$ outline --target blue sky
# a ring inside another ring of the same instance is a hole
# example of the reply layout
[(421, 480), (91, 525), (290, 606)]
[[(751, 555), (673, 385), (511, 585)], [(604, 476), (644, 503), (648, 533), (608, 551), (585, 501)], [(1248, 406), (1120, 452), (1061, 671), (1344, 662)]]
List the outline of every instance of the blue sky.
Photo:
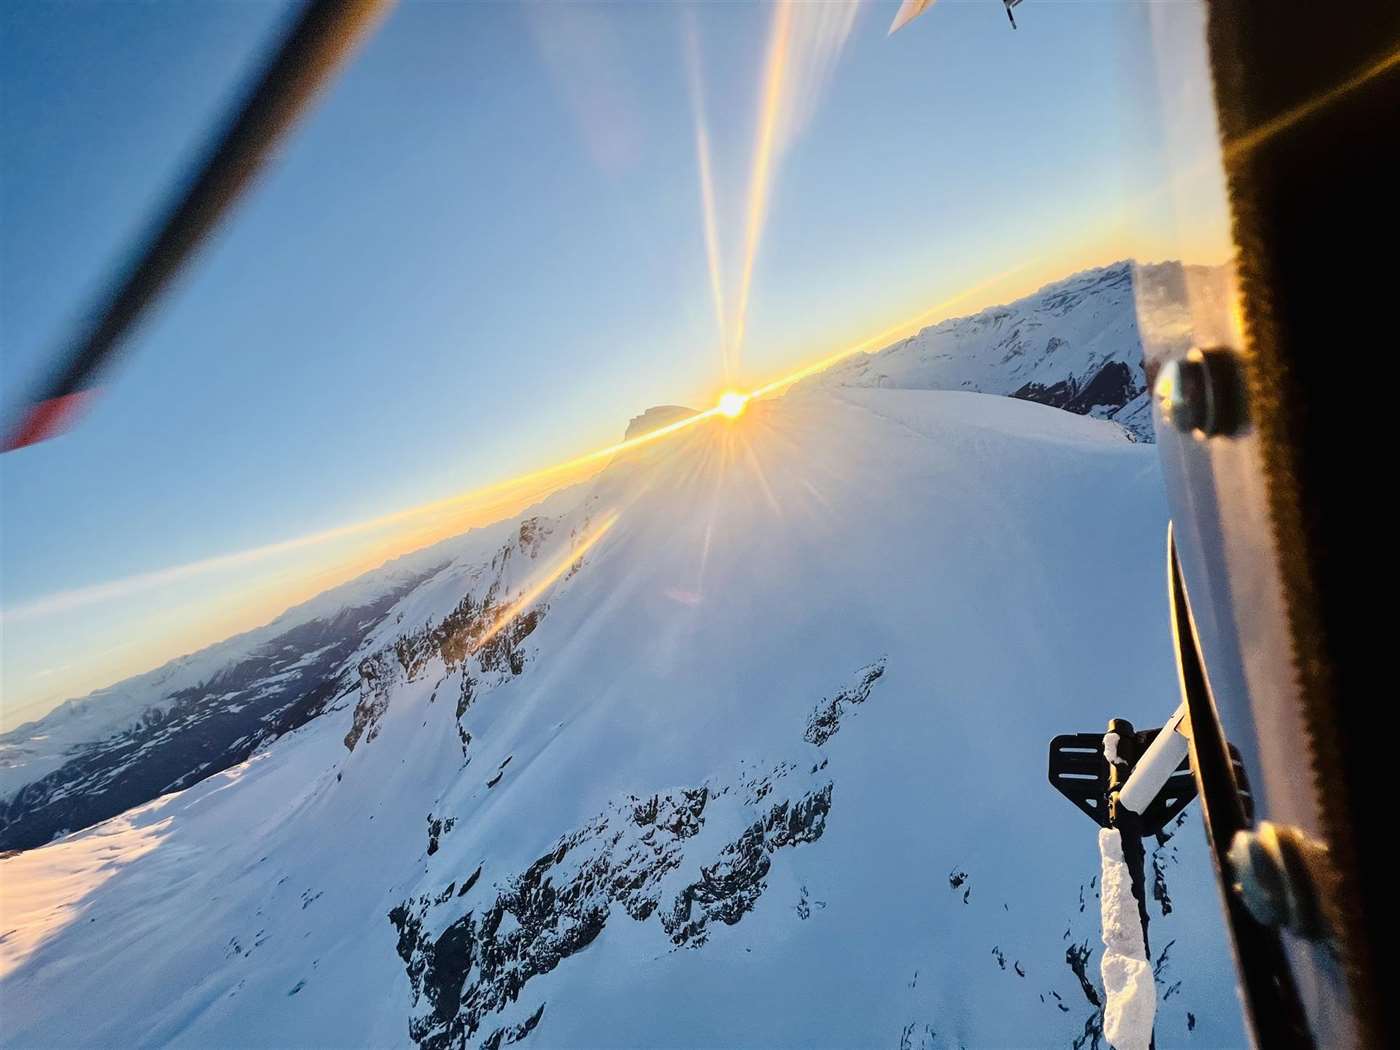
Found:
[[(260, 621), (375, 553), (334, 542), (101, 597), (90, 588), (313, 534), (476, 487), (618, 440), (629, 417), (656, 403), (709, 404), (725, 383), (705, 250), (686, 36), (693, 31), (711, 142), (724, 283), (738, 281), (773, 7), (745, 3), (551, 5), (404, 3), (391, 15), (140, 334), (79, 427), (59, 439), (0, 458), (0, 590), (5, 728), (59, 701)], [(1131, 255), (1219, 262), (1227, 252), (1196, 3), (1026, 2), (1014, 33), (996, 3), (943, 1), (899, 35), (885, 38), (896, 4), (864, 3), (828, 77), (808, 85), (806, 115), (776, 155), (736, 384), (754, 384), (843, 347), (995, 275), (1015, 271), (950, 313), (1002, 301), (1077, 268)], [(0, 351), (0, 403), (7, 419), (45, 373), (43, 367), (290, 13), (275, 3), (19, 3), (0, 12)]]

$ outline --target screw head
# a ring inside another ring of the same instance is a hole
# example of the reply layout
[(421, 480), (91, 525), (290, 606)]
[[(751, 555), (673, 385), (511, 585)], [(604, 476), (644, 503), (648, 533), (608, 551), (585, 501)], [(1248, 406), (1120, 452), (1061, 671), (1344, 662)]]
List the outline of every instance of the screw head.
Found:
[(1194, 348), (1185, 355), (1168, 361), (1160, 368), (1154, 387), (1154, 395), (1161, 418), (1179, 431), (1203, 438), (1230, 434), (1238, 430), (1243, 420), (1243, 390), (1234, 354), (1227, 349), (1205, 350)]
[(1265, 844), (1262, 836), (1256, 832), (1241, 830), (1234, 834), (1227, 856), (1233, 876), (1232, 890), (1241, 899), (1252, 916), (1262, 925), (1269, 927), (1286, 926), (1289, 914), (1285, 877), (1280, 860)]
[(1160, 416), (1178, 430), (1187, 433), (1200, 429), (1205, 421), (1204, 396), (1204, 369), (1200, 362), (1193, 362), (1180, 357), (1164, 363), (1158, 375), (1154, 391)]
[(1331, 882), (1327, 849), (1296, 828), (1262, 821), (1255, 829), (1236, 831), (1227, 854), (1233, 890), (1257, 922), (1268, 927), (1285, 928), (1306, 939), (1325, 942), (1330, 936), (1329, 922), (1324, 915), (1322, 887)]

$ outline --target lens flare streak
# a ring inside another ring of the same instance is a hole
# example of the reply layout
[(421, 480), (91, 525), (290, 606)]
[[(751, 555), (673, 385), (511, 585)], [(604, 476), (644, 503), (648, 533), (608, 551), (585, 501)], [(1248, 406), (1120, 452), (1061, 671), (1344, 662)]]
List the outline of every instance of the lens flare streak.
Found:
[(577, 564), (590, 549), (595, 546), (616, 523), (620, 514), (613, 511), (583, 540), (567, 552), (553, 565), (545, 575), (533, 583), (528, 590), (506, 608), (491, 625), (474, 643), (473, 651), (478, 650), (489, 642), (520, 613), (536, 602), (544, 593), (551, 586), (573, 566)]
[(698, 35), (692, 15), (687, 21), (686, 50), (695, 133), (699, 183), (708, 273), (718, 332), (721, 342), (721, 359), (724, 376), (728, 380), (732, 370), (728, 341), (718, 233), (718, 223), (711, 158), (711, 151), (700, 64)]
[[(726, 379), (737, 373), (746, 336), (755, 273), (763, 234), (770, 210), (779, 161), (813, 111), (821, 90), (834, 68), (855, 21), (859, 2), (800, 3), (795, 0), (780, 0), (774, 6), (763, 71), (743, 230), (743, 248), (733, 314), (724, 325), (727, 336), (725, 345)], [(704, 132), (703, 111), (697, 108), (697, 138), (702, 141), (701, 166), (702, 188), (709, 183), (708, 137)], [(707, 229), (713, 215), (713, 200), (705, 202)], [(692, 58), (693, 69), (698, 71), (698, 60)], [(717, 257), (717, 249), (711, 248), (711, 259)], [(718, 272), (712, 267), (712, 283)]]
[(745, 229), (745, 245), (734, 324), (732, 354), (737, 357), (742, 349), (747, 320), (747, 311), (758, 247), (768, 208), (780, 112), (786, 90), (786, 78), (792, 30), (794, 3), (782, 2), (775, 6), (767, 56), (763, 95), (754, 155)]

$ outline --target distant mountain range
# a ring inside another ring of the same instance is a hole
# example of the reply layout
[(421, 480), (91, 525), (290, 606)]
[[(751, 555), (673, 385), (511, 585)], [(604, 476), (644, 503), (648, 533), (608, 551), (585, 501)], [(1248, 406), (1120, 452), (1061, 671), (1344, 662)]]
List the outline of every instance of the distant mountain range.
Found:
[[(379, 627), (396, 602), (464, 552), (485, 549), (514, 526), (507, 522), (453, 538), (397, 559), (291, 609), (264, 626), (171, 661), (157, 669), (60, 705), (45, 717), (0, 735), (0, 851), (33, 848), (238, 764), (278, 737), (345, 703), (347, 693), (359, 684), (352, 657), (372, 630)], [(566, 505), (571, 497), (566, 490), (546, 501), (543, 508)]]

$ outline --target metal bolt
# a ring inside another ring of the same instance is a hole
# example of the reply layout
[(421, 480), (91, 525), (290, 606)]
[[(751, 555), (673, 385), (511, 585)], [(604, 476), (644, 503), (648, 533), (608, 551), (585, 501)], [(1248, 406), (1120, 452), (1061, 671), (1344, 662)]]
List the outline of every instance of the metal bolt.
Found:
[(1193, 348), (1184, 356), (1167, 361), (1160, 369), (1153, 389), (1161, 417), (1178, 430), (1202, 438), (1232, 434), (1240, 428), (1244, 420), (1243, 387), (1234, 353), (1224, 348), (1207, 349)]
[(1319, 884), (1327, 881), (1328, 863), (1326, 847), (1313, 841), (1298, 829), (1263, 821), (1254, 829), (1235, 832), (1227, 857), (1233, 877), (1232, 889), (1256, 921), (1266, 926), (1284, 928), (1308, 940), (1325, 940), (1329, 934), (1320, 899)]

